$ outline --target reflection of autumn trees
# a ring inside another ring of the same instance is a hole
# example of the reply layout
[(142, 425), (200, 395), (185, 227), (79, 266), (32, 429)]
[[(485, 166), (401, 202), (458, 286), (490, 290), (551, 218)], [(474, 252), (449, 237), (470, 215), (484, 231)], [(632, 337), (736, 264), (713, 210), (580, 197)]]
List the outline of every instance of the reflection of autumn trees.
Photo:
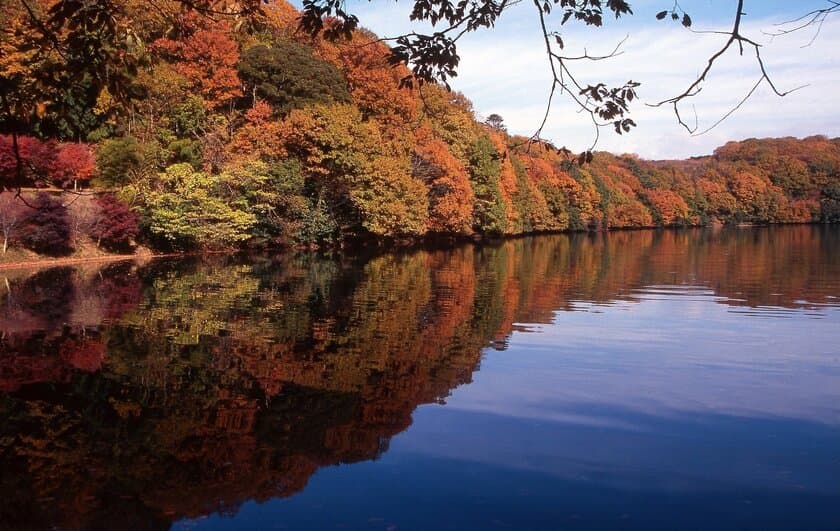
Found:
[[(0, 135), (0, 189), (47, 185), (90, 188), (90, 194), (109, 193), (96, 201), (48, 194), (37, 200), (43, 212), (20, 220), (21, 203), (8, 196), (0, 222), (7, 245), (50, 254), (83, 253), (94, 244), (110, 251), (127, 250), (137, 243), (168, 250), (336, 246), (345, 241), (408, 242), (438, 235), (486, 237), (550, 232), (681, 226), (833, 222), (840, 220), (840, 140), (823, 137), (750, 140), (725, 144), (712, 155), (684, 161), (645, 161), (634, 155), (591, 154), (587, 164), (578, 164), (564, 148), (508, 134), (498, 114), (488, 123), (477, 115), (469, 99), (438, 84), (406, 84), (410, 71), (404, 64), (392, 65), (393, 49), (371, 32), (355, 27), (337, 41), (300, 31), (301, 14), (286, 1), (258, 2), (264, 9), (241, 12), (230, 6), (200, 15), (192, 1), (148, 3), (144, 0), (125, 0), (106, 9), (109, 31), (79, 35), (67, 1), (3, 2), (0, 12), (14, 32), (0, 32), (0, 78), (12, 89), (0, 117), (0, 130), (17, 135)], [(92, 63), (77, 48), (81, 41), (100, 58)]]
[[(31, 523), (37, 498), (54, 497), (50, 505), (55, 522), (73, 527), (97, 520), (110, 503), (143, 506), (145, 513), (164, 519), (235, 507), (241, 500), (289, 494), (301, 489), (318, 466), (373, 458), (387, 447), (388, 438), (409, 426), (411, 412), (420, 403), (439, 400), (454, 386), (468, 380), (482, 347), (481, 337), (459, 337), (461, 346), (446, 346), (468, 328), (471, 276), (463, 277), (448, 252), (435, 254), (391, 255), (376, 258), (359, 267), (305, 258), (251, 266), (161, 264), (141, 272), (148, 296), (118, 322), (101, 324), (97, 333), (107, 341), (107, 359), (98, 374), (81, 344), (77, 349), (81, 372), (22, 383), (33, 398), (17, 394), (4, 398), (2, 460), (22, 463), (2, 488), (31, 494), (30, 512), (9, 513), (5, 521)], [(110, 496), (113, 489), (130, 502), (113, 501)], [(58, 386), (54, 394), (46, 393), (43, 385)]]
[(135, 307), (141, 297), (139, 280), (130, 265), (120, 264), (103, 268), (65, 267), (48, 269), (22, 277), (11, 274), (5, 278), (5, 288), (0, 289), (0, 385), (0, 391), (12, 391), (27, 383), (55, 381), (67, 382), (75, 369), (92, 371), (98, 369), (105, 357), (106, 350), (99, 328), (102, 323), (119, 318), (129, 309)]
[(0, 301), (0, 438), (0, 520), (18, 527), (114, 525), (118, 522), (158, 522), (164, 529), (172, 519), (218, 511), (234, 512), (243, 500), (289, 495), (301, 490), (318, 467), (374, 458), (387, 449), (389, 438), (410, 426), (412, 412), (420, 404), (443, 400), (454, 387), (470, 381), (485, 345), (503, 348), (507, 336), (521, 323), (550, 323), (555, 312), (574, 309), (577, 300), (608, 304), (618, 299), (633, 301), (637, 290), (654, 285), (705, 285), (729, 305), (804, 307), (833, 302), (815, 279), (839, 278), (840, 233), (827, 227), (787, 227), (763, 230), (653, 231), (513, 239), (498, 244), (388, 254), (366, 259), (327, 259), (308, 254), (256, 260), (247, 264), (223, 258), (200, 261), (158, 261), (147, 266), (117, 265), (95, 270), (64, 268), (11, 277)]

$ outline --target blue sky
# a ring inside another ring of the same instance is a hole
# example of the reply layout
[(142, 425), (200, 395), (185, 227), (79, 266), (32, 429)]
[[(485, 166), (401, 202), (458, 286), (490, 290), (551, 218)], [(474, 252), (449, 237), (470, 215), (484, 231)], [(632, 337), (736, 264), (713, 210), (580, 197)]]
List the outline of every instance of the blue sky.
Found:
[[(809, 86), (780, 99), (764, 86), (733, 116), (707, 134), (693, 138), (678, 125), (672, 111), (666, 108), (653, 109), (644, 105), (681, 93), (702, 69), (708, 56), (721, 46), (725, 36), (695, 34), (670, 21), (656, 21), (655, 13), (674, 4), (669, 0), (629, 0), (635, 16), (610, 21), (598, 30), (569, 23), (561, 29), (557, 18), (554, 27), (562, 31), (568, 52), (606, 53), (625, 37), (624, 55), (607, 62), (580, 64), (577, 71), (580, 82), (622, 84), (630, 78), (643, 83), (638, 91), (641, 101), (635, 105), (632, 116), (640, 126), (629, 135), (619, 136), (605, 129), (597, 148), (620, 153), (636, 153), (647, 158), (673, 158), (707, 154), (727, 141), (753, 137), (804, 136), (823, 134), (840, 137), (840, 98), (836, 97), (840, 81), (840, 14), (829, 19), (812, 45), (804, 48), (814, 35), (811, 29), (785, 37), (772, 38), (766, 34), (774, 25), (828, 4), (825, 0), (770, 1), (746, 0), (744, 34), (763, 44), (762, 53), (773, 80), (782, 91), (805, 84)], [(473, 101), (478, 115), (485, 116), (495, 112), (503, 116), (511, 132), (529, 135), (536, 129), (543, 113), (551, 80), (532, 3), (524, 0), (503, 15), (495, 29), (468, 35), (459, 44), (461, 59), (458, 76), (451, 85)], [(730, 53), (716, 66), (700, 96), (684, 106), (681, 112), (693, 121), (695, 113), (701, 130), (714, 123), (745, 95), (761, 75), (753, 55)], [(348, 0), (347, 7), (359, 16), (362, 25), (382, 36), (394, 36), (418, 27), (407, 18), (412, 2)], [(560, 100), (553, 110), (543, 136), (577, 151), (586, 148), (593, 142), (592, 125), (566, 100)], [(731, 26), (736, 0), (684, 0), (679, 3), (693, 17), (695, 29), (725, 30)]]

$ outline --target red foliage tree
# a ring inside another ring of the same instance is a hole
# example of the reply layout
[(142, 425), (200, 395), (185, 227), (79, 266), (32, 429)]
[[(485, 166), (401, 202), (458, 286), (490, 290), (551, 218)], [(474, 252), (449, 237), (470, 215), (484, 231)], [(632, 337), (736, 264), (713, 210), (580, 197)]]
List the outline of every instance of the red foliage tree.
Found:
[(97, 198), (97, 202), (100, 209), (100, 218), (93, 228), (91, 236), (96, 239), (98, 244), (112, 251), (119, 251), (129, 249), (132, 245), (139, 232), (138, 215), (130, 209), (128, 205), (121, 201), (111, 194), (106, 194)]
[(80, 143), (63, 143), (58, 145), (56, 157), (53, 164), (51, 175), (52, 179), (64, 187), (74, 187), (79, 182), (87, 183), (96, 173), (96, 161), (90, 146)]
[(656, 220), (659, 225), (668, 226), (688, 222), (689, 212), (689, 208), (684, 199), (675, 192), (668, 190), (655, 190), (646, 190), (645, 195), (653, 210)]
[[(385, 45), (376, 41), (376, 36), (363, 30), (354, 36), (353, 42), (339, 48), (338, 61), (344, 73), (354, 101), (364, 114), (375, 116), (387, 126), (398, 128), (412, 120), (415, 116), (420, 103), (416, 92), (400, 86), (400, 80), (409, 74), (408, 70), (401, 66), (395, 67), (389, 63), (390, 49)], [(330, 52), (322, 46), (323, 54), (329, 58)]]
[(467, 233), (471, 232), (471, 225), (474, 197), (469, 181), (469, 176), (464, 165), (453, 156), (444, 142), (435, 138), (426, 127), (418, 131), (414, 152), (412, 174), (426, 183), (429, 197), (429, 222), (430, 230), (440, 232)]
[(654, 226), (652, 215), (646, 207), (636, 200), (631, 200), (627, 202), (614, 205), (607, 213), (607, 222), (609, 228), (625, 228), (648, 227)]
[(55, 165), (57, 153), (55, 143), (51, 141), (45, 142), (30, 136), (17, 136), (17, 155), (14, 150), (15, 142), (11, 135), (0, 135), (0, 181), (4, 183), (33, 184), (49, 178)]

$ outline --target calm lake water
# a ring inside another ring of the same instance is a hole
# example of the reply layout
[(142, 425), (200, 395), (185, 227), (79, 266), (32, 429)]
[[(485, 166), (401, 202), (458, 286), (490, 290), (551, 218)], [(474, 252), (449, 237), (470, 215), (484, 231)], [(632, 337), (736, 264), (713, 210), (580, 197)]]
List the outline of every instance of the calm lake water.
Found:
[(607, 234), (538, 236), (489, 245), (340, 258), (304, 254), (252, 259), (225, 257), (56, 268), (38, 271), (0, 271), (0, 529), (414, 529), (840, 529), (840, 227), (804, 227), (624, 232)]

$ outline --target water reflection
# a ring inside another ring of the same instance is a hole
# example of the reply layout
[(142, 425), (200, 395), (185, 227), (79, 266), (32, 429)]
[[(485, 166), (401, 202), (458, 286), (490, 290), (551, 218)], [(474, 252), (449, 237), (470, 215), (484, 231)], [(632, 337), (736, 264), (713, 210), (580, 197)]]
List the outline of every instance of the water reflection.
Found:
[[(525, 238), (499, 244), (338, 259), (305, 254), (255, 259), (174, 260), (0, 273), (7, 281), (0, 304), (0, 521), (13, 528), (167, 528), (172, 522), (214, 513), (236, 515), (244, 526), (251, 502), (290, 496), (300, 505), (323, 485), (304, 490), (314, 473), (327, 465), (423, 456), (422, 466), (405, 468), (408, 496), (427, 495), (419, 480), (444, 459), (458, 463), (447, 482), (482, 488), (453, 472), (479, 462), (472, 479), (489, 474), (488, 466), (542, 475), (521, 477), (522, 486), (539, 490), (545, 477), (600, 488), (717, 486), (791, 488), (837, 501), (839, 400), (840, 230), (828, 226), (724, 231), (651, 231)], [(527, 522), (512, 507), (498, 518), (538, 529), (541, 521)], [(429, 528), (416, 507), (401, 527)], [(551, 520), (552, 501), (531, 510)], [(482, 359), (485, 346), (506, 352)], [(366, 467), (354, 464), (352, 474), (365, 474)], [(460, 527), (485, 527), (466, 520)]]

